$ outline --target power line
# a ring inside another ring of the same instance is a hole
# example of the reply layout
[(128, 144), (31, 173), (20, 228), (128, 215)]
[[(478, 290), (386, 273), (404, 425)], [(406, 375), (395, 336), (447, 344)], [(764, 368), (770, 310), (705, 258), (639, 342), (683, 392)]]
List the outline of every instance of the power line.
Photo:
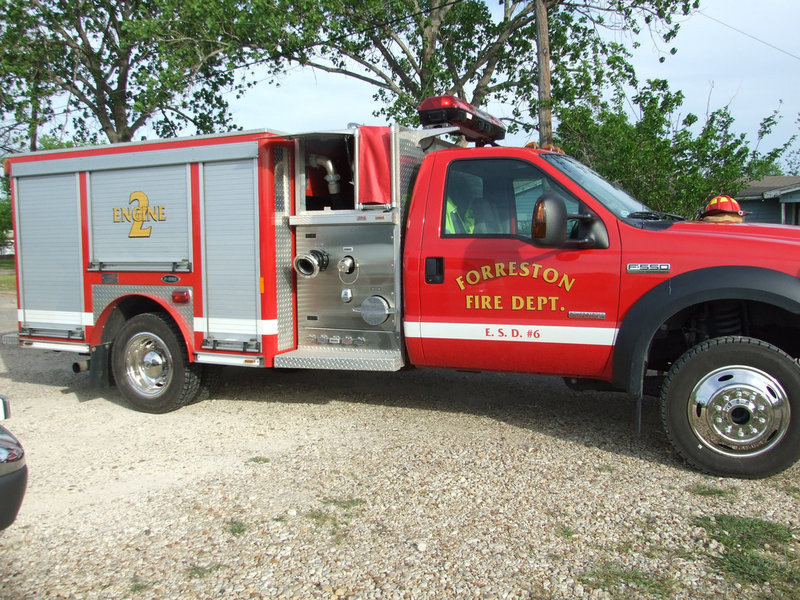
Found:
[(760, 43), (800, 61), (800, 57), (785, 50), (766, 41), (756, 37), (726, 23), (701, 11), (696, 11), (703, 16), (719, 24), (756, 41)]

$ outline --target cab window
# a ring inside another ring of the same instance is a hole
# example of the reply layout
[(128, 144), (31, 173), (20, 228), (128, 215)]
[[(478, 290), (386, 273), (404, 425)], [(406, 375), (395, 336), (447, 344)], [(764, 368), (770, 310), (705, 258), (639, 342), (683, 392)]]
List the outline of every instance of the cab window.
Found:
[(466, 159), (452, 162), (448, 169), (442, 215), (442, 231), (444, 236), (463, 237), (496, 237), (501, 236), (530, 238), (533, 207), (538, 198), (546, 194), (556, 195), (565, 201), (568, 213), (579, 213), (579, 201), (531, 164), (524, 161), (512, 159)]

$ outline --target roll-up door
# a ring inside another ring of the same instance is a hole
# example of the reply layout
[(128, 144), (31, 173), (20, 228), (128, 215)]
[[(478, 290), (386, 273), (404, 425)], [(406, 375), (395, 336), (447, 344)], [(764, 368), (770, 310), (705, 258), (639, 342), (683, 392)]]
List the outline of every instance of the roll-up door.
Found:
[(234, 161), (207, 163), (203, 166), (203, 202), (204, 268), (205, 280), (204, 291), (206, 347), (259, 351), (260, 293), (258, 256), (258, 215), (256, 185), (257, 160), (238, 160)]
[(187, 271), (191, 250), (191, 230), (189, 217), (188, 168), (185, 164), (140, 168), (130, 168), (95, 172), (90, 174), (90, 197), (92, 228), (92, 263), (118, 270), (173, 270), (172, 264), (181, 265)]
[(82, 337), (83, 316), (81, 238), (80, 213), (78, 197), (78, 176), (73, 174), (24, 177), (16, 180), (17, 240), (20, 268), (21, 320), (23, 329), (37, 330), (40, 334), (58, 337)]

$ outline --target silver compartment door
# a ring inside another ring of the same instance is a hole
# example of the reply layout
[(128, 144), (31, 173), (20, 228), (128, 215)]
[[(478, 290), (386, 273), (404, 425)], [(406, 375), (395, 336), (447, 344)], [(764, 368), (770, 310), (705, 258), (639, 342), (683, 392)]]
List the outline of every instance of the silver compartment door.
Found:
[(258, 216), (256, 175), (257, 163), (255, 159), (206, 163), (202, 171), (204, 258), (204, 332), (209, 344), (221, 349), (259, 350), (260, 335), (264, 333), (260, 318), (260, 291), (258, 253)]
[(15, 180), (17, 221), (17, 247), (20, 265), (21, 327), (33, 329), (40, 335), (64, 336), (83, 327), (82, 259), (80, 209), (78, 197), (78, 176), (73, 174), (24, 177)]
[(171, 270), (171, 264), (188, 261), (191, 254), (191, 232), (189, 210), (188, 169), (186, 165), (168, 165), (137, 168), (123, 168), (89, 173), (92, 228), (92, 262), (104, 264), (107, 270)]

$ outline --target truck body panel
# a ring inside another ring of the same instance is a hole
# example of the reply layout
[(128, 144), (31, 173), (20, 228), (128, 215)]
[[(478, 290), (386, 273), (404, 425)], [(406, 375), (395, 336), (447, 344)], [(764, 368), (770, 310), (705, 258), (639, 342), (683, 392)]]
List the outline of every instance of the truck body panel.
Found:
[[(186, 338), (193, 359), (203, 360), (206, 347), (212, 353), (256, 354), (262, 364), (264, 337), (276, 334), (275, 293), (267, 294), (272, 301), (262, 304), (260, 279), (275, 281), (276, 251), (261, 244), (262, 232), (274, 239), (276, 235), (261, 223), (274, 222), (274, 206), (260, 188), (264, 170), (259, 161), (273, 160), (264, 141), (270, 134), (253, 133), (187, 142), (165, 142), (112, 147), (27, 155), (14, 163), (12, 175), (17, 191), (14, 198), (20, 263), (19, 280), (20, 329), (29, 344), (37, 346), (44, 337), (66, 349), (84, 350), (101, 342), (104, 323), (120, 304), (136, 297), (171, 314)], [(178, 302), (172, 296), (177, 289), (189, 292)], [(275, 351), (274, 338), (267, 345)]]

